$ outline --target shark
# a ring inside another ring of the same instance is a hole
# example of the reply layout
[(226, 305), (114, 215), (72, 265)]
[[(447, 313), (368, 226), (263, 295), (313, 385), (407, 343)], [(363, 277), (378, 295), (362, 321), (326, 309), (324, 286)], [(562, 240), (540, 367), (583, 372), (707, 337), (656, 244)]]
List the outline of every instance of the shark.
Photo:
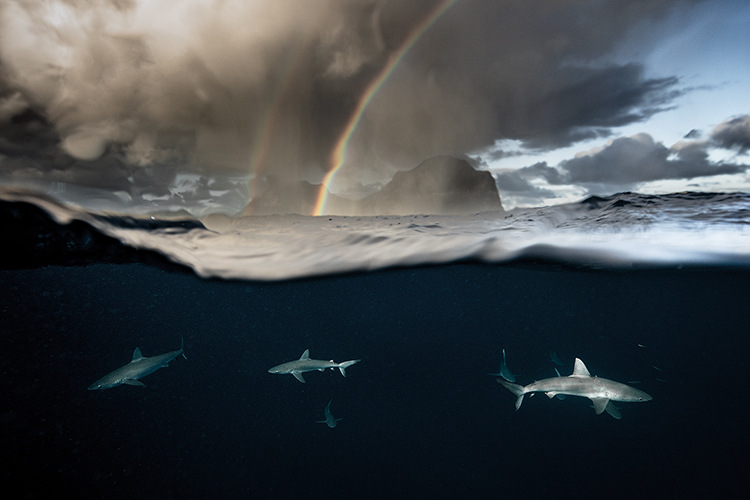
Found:
[(336, 428), (338, 420), (339, 421), (343, 419), (339, 418), (335, 418), (330, 410), (330, 405), (332, 401), (331, 399), (324, 410), (325, 420), (315, 422), (319, 423), (323, 423), (327, 424), (329, 428)]
[(338, 368), (342, 375), (346, 377), (345, 369), (361, 361), (358, 359), (337, 363), (332, 360), (327, 361), (311, 359), (309, 355), (309, 349), (307, 349), (298, 360), (291, 361), (280, 364), (269, 369), (268, 372), (274, 374), (291, 374), (302, 383), (306, 382), (301, 373), (317, 370), (321, 372), (328, 368), (334, 369)]
[(89, 386), (87, 390), (102, 390), (111, 388), (123, 384), (142, 387), (146, 385), (138, 380), (148, 375), (163, 367), (165, 367), (176, 358), (181, 355), (186, 359), (187, 358), (184, 352), (184, 341), (181, 339), (181, 345), (178, 350), (151, 357), (147, 357), (143, 356), (140, 348), (136, 347), (130, 362), (106, 375)]
[(488, 375), (493, 376), (499, 376), (510, 382), (516, 382), (516, 376), (511, 372), (506, 363), (505, 349), (502, 348), (503, 360), (498, 373), (490, 374)]
[(497, 378), (497, 382), (514, 394), (517, 398), (515, 403), (516, 411), (520, 408), (525, 395), (539, 392), (543, 392), (550, 398), (561, 395), (568, 395), (589, 398), (597, 415), (605, 411), (615, 418), (620, 419), (621, 414), (616, 406), (611, 402), (643, 402), (652, 400), (651, 396), (643, 391), (634, 388), (625, 384), (607, 379), (592, 376), (581, 359), (576, 357), (573, 372), (570, 376), (544, 379), (532, 383), (526, 386), (511, 383), (501, 378)]
[(563, 364), (558, 357), (556, 352), (555, 350), (551, 350), (548, 354), (549, 359), (555, 364), (559, 366), (563, 366)]

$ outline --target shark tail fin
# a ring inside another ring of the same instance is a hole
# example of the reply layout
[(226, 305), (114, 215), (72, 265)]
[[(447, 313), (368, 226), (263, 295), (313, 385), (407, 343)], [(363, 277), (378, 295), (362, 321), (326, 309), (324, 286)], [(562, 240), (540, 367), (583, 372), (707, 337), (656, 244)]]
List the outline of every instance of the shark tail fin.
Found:
[(520, 385), (508, 382), (504, 379), (498, 378), (497, 382), (514, 394), (517, 398), (515, 404), (516, 411), (520, 408), (524, 398), (525, 393), (524, 391), (524, 387)]
[(338, 367), (341, 373), (346, 378), (346, 374), (345, 369), (357, 363), (362, 360), (356, 359), (358, 360), (352, 360), (344, 362), (338, 364)]

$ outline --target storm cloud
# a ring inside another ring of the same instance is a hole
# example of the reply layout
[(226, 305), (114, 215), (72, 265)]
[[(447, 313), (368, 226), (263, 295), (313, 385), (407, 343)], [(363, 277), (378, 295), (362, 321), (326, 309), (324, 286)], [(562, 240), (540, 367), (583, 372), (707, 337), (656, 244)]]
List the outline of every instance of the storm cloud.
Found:
[[(7, 0), (0, 7), (0, 175), (4, 181), (66, 183), (123, 192), (130, 198), (169, 196), (180, 174), (198, 175), (204, 188), (221, 177), (268, 176), (319, 182), (331, 166), (331, 154), (370, 83), (429, 14), (448, 3), (426, 0), (405, 2), (372, 0), (181, 1), (165, 7), (161, 2), (84, 0), (34, 2)], [(659, 20), (674, 10), (694, 3), (687, 1), (624, 0), (615, 2), (506, 0), (495, 2), (456, 1), (417, 41), (369, 104), (349, 144), (347, 162), (336, 180), (341, 191), (363, 184), (384, 184), (399, 170), (410, 168), (438, 153), (460, 155), (490, 147), (498, 139), (513, 139), (530, 148), (551, 149), (610, 134), (613, 128), (641, 121), (667, 108), (685, 91), (677, 75), (649, 75), (638, 61), (612, 62), (607, 57), (639, 22)], [(627, 149), (647, 159), (666, 176), (667, 168), (685, 174), (697, 160), (669, 159), (670, 153), (643, 139), (630, 138), (586, 159), (574, 159), (561, 166), (561, 174), (582, 182), (601, 183), (604, 168), (620, 183), (635, 182), (635, 166), (629, 163), (621, 174), (596, 162), (608, 155), (625, 164), (618, 151)], [(716, 139), (745, 151), (748, 145), (747, 124), (715, 132)]]
[(743, 115), (726, 120), (717, 126), (711, 133), (711, 138), (721, 147), (728, 149), (737, 149), (741, 154), (750, 150), (750, 115)]
[[(501, 191), (512, 193), (516, 199), (545, 197), (554, 198), (554, 192), (539, 186), (575, 186), (583, 188), (587, 194), (598, 194), (634, 190), (644, 183), (653, 181), (682, 179), (687, 180), (720, 175), (744, 173), (750, 169), (750, 165), (710, 160), (710, 152), (713, 147), (742, 148), (743, 123), (749, 123), (741, 117), (730, 119), (717, 126), (707, 139), (686, 139), (668, 147), (645, 133), (613, 139), (603, 146), (581, 153), (552, 167), (543, 162), (497, 175), (498, 185)], [(692, 138), (698, 134), (689, 134)]]

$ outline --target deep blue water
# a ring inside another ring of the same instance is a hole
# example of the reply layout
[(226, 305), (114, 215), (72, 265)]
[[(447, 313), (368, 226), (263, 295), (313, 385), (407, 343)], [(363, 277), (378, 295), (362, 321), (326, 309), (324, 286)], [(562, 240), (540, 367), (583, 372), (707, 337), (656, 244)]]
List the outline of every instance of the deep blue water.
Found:
[[(271, 283), (214, 281), (140, 264), (99, 264), (0, 270), (0, 450), (4, 491), (19, 491), (18, 498), (341, 498), (411, 497), (417, 498), (741, 498), (747, 489), (748, 409), (748, 304), (750, 271), (746, 268), (620, 270), (582, 270), (530, 263), (526, 265), (458, 265), (413, 268)], [(563, 362), (562, 375), (570, 374), (575, 356), (584, 360), (592, 374), (630, 383), (654, 396), (651, 402), (621, 405), (623, 420), (595, 414), (587, 400), (570, 397), (562, 401), (530, 397), (516, 413), (512, 395), (486, 374), (497, 371), (503, 347), (521, 384), (555, 375), (547, 353), (554, 348)], [(177, 349), (183, 335), (187, 356), (143, 379), (147, 388), (124, 386), (104, 391), (85, 390), (94, 380), (128, 362), (136, 345), (146, 357)], [(306, 373), (307, 384), (266, 372), (271, 366), (297, 358), (308, 347), (314, 359), (363, 359), (342, 377), (337, 371)], [(318, 423), (328, 400), (335, 416), (343, 419), (334, 430)]]

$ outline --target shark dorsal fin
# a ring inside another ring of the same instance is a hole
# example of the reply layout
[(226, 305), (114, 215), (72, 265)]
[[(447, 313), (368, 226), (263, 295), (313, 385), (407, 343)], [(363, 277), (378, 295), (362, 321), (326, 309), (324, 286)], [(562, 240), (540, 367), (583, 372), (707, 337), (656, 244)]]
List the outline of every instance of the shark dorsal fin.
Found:
[(137, 361), (143, 358), (140, 348), (136, 347), (133, 353), (132, 360), (130, 361)]
[(303, 354), (302, 354), (300, 358), (301, 360), (310, 359), (309, 350), (310, 349), (306, 349)]
[(573, 372), (571, 377), (591, 377), (591, 376), (585, 365), (581, 359), (576, 358)]

